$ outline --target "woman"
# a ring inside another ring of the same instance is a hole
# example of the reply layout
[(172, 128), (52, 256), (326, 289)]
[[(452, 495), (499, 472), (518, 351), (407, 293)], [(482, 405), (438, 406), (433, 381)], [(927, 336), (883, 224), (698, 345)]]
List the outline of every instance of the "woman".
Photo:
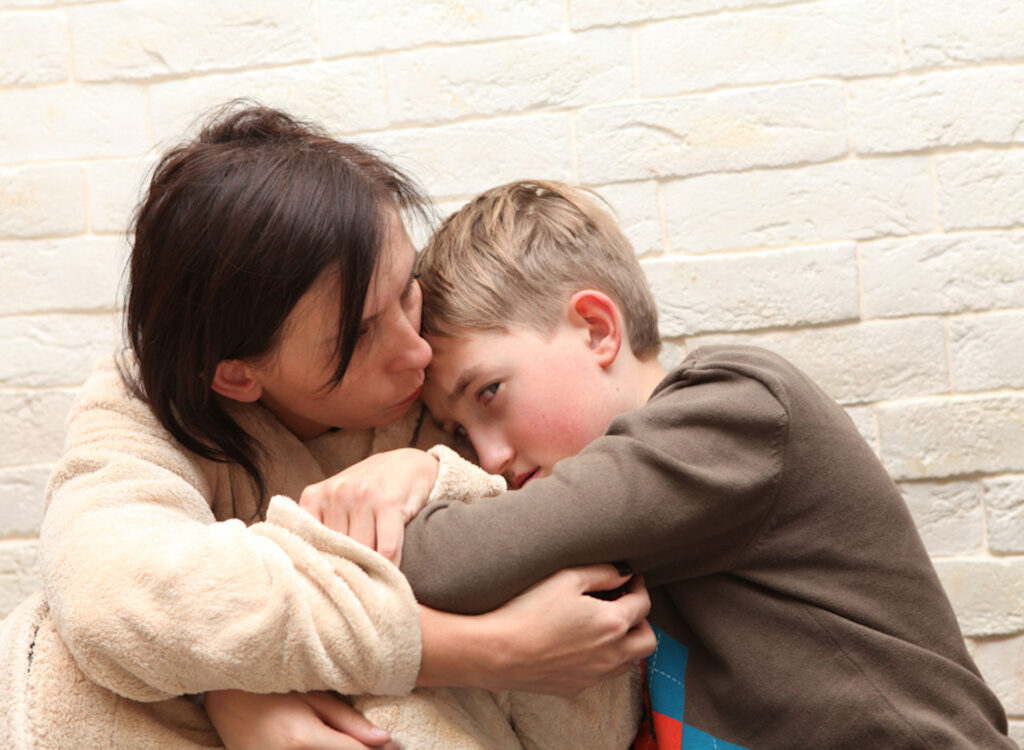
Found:
[[(425, 205), (418, 190), (400, 171), (367, 150), (336, 141), (276, 110), (234, 106), (217, 115), (194, 140), (169, 152), (160, 160), (134, 222), (126, 316), (130, 353), (96, 372), (83, 387), (69, 418), (67, 449), (49, 484), (40, 545), (45, 590), (19, 607), (0, 628), (4, 747), (210, 747), (220, 743), (203, 710), (182, 695), (229, 690), (210, 697), (213, 703), (244, 692), (273, 694), (267, 708), (287, 718), (277, 729), (303, 732), (314, 746), (352, 748), (385, 745), (388, 739), (325, 691), (400, 694), (418, 684), (547, 689), (569, 693), (607, 676), (650, 649), (645, 633), (620, 636), (643, 619), (648, 601), (640, 589), (613, 603), (582, 596), (582, 589), (612, 588), (626, 580), (602, 567), (561, 575), (499, 610), (474, 619), (420, 609), (397, 569), (367, 547), (395, 556), (403, 522), (422, 506), (439, 473), (437, 458), (401, 448), (434, 442), (416, 401), (431, 351), (418, 333), (420, 292), (411, 272), (414, 253), (400, 217)], [(386, 449), (374, 462), (417, 462), (413, 480), (367, 484), (357, 460)], [(344, 520), (333, 517), (354, 498), (372, 497)], [(317, 517), (348, 528), (351, 539), (328, 532)], [(510, 649), (522, 658), (503, 666), (497, 656)], [(550, 624), (539, 637), (535, 622)]]

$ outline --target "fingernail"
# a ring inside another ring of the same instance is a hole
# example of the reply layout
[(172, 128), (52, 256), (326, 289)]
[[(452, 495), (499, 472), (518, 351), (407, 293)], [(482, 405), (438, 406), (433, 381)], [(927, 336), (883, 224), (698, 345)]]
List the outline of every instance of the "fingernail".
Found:
[(612, 563), (616, 569), (620, 576), (631, 576), (633, 573), (633, 569), (627, 562), (623, 561), (619, 561)]

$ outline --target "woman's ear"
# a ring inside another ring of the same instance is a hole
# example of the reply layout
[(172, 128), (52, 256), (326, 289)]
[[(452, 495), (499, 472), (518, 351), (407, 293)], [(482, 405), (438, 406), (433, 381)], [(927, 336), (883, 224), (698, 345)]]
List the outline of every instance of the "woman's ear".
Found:
[(591, 289), (584, 289), (573, 294), (569, 302), (569, 313), (571, 321), (576, 325), (585, 326), (591, 351), (596, 355), (598, 364), (602, 367), (607, 367), (615, 361), (622, 345), (624, 331), (622, 319), (618, 307), (610, 297), (602, 292)]
[(223, 360), (218, 363), (211, 386), (212, 390), (221, 395), (237, 401), (246, 403), (258, 400), (262, 394), (262, 386), (256, 377), (250, 365), (241, 360), (235, 359), (231, 360)]

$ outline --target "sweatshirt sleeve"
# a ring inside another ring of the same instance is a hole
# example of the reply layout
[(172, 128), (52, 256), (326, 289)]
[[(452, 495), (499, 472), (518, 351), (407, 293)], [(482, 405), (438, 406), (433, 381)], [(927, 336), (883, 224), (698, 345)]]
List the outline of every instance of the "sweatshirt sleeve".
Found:
[(88, 383), (69, 419), (67, 451), (50, 482), (41, 539), (45, 594), (59, 633), (84, 674), (98, 684), (133, 700), (150, 701), (215, 689), (236, 688), (257, 692), (324, 689), (395, 694), (412, 689), (419, 668), (420, 644), (417, 606), (406, 582), (396, 568), (374, 552), (324, 528), (288, 499), (276, 498), (265, 521), (248, 527), (239, 520), (216, 522), (208, 502), (209, 488), (199, 463), (165, 434), (143, 403), (119, 395), (109, 378), (104, 389)]
[(726, 569), (754, 539), (773, 509), (783, 463), (788, 420), (783, 406), (763, 383), (725, 367), (691, 371), (660, 390), (643, 408), (616, 418), (606, 433), (576, 456), (557, 463), (550, 477), (533, 480), (524, 487), (472, 505), (442, 502), (427, 507), (407, 526), (401, 566), (420, 602), (435, 608), (470, 614), (491, 610), (548, 575), (567, 566), (625, 560), (653, 586)]

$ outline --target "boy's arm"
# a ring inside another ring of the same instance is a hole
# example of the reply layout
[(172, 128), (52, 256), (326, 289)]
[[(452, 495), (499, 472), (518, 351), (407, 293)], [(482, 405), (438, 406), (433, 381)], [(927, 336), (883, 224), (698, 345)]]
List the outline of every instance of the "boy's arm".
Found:
[(702, 376), (700, 385), (678, 383), (664, 390), (642, 409), (617, 418), (607, 433), (575, 457), (560, 462), (549, 478), (534, 480), (522, 489), (471, 505), (440, 503), (426, 507), (407, 527), (402, 567), (420, 602), (436, 608), (474, 614), (492, 609), (552, 572), (568, 566), (625, 560), (652, 585), (722, 570), (757, 534), (774, 502), (782, 464), (787, 422), (785, 410), (762, 384), (728, 369)]

